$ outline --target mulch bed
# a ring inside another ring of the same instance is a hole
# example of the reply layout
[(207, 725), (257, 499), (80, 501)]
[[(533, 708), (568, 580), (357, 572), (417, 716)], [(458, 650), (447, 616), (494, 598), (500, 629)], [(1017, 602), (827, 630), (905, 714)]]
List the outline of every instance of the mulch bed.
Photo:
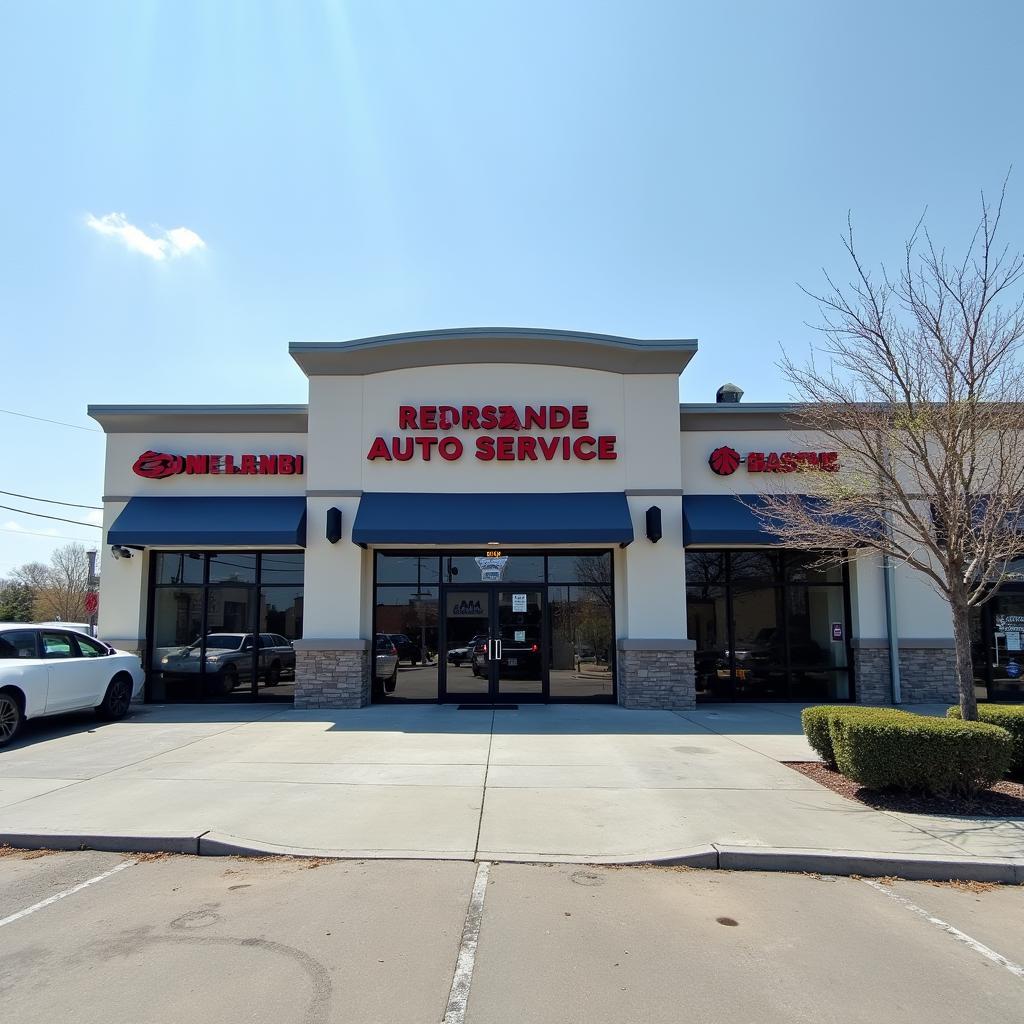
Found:
[(788, 766), (838, 794), (877, 810), (942, 815), (982, 817), (1024, 817), (1024, 781), (1003, 780), (973, 797), (939, 797), (900, 791), (868, 790), (819, 762), (784, 762)]

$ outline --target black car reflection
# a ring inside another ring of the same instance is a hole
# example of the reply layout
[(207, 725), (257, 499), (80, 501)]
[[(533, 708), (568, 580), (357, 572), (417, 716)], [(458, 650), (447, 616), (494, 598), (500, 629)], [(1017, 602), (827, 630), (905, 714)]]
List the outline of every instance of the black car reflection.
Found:
[[(277, 686), (283, 679), (295, 679), (295, 653), (291, 642), (279, 634), (211, 633), (206, 636), (205, 673), (208, 687), (212, 692), (228, 695), (242, 682), (252, 682), (255, 663), (256, 676), (268, 687)], [(203, 669), (202, 640), (198, 638), (186, 647), (170, 651), (159, 658), (159, 666), (164, 672), (182, 675), (198, 675)]]

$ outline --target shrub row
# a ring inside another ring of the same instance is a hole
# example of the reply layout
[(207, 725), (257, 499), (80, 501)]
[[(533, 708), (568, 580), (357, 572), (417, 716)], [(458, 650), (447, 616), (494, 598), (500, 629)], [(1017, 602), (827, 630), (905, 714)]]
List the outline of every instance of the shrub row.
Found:
[[(1011, 735), (1013, 742), (1013, 758), (1010, 770), (1015, 775), (1024, 776), (1024, 705), (979, 705), (978, 710), (978, 721), (1003, 728)], [(960, 707), (950, 707), (946, 713), (948, 719), (961, 720)]]
[(991, 724), (928, 717), (895, 709), (842, 706), (807, 709), (803, 714), (805, 733), (816, 752), (848, 778), (868, 788), (913, 790), (939, 795), (972, 794), (991, 785), (1005, 775), (1013, 758), (1013, 740), (1006, 730)]

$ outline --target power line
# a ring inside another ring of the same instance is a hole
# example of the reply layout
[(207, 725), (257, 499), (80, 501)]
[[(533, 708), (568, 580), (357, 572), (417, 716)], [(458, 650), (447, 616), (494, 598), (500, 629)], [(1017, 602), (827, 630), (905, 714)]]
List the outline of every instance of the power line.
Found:
[(66, 502), (50, 499), (45, 499), (19, 493), (0, 490), (1, 494), (38, 502), (94, 510), (104, 510), (99, 506), (93, 506)]
[(31, 516), (79, 525), (94, 528), (102, 529), (102, 525), (47, 515), (4, 505), (0, 505), (0, 509), (4, 509), (21, 514), (26, 514)]
[(80, 425), (45, 418), (6, 409), (0, 409), (0, 413), (28, 419), (62, 426), (89, 432), (102, 432), (101, 430)]
[(76, 538), (65, 535), (44, 533), (32, 531), (0, 528), (0, 532), (18, 535), (27, 535), (47, 538), (57, 540), (66, 540), (75, 541), (83, 543), (94, 543), (94, 539)]

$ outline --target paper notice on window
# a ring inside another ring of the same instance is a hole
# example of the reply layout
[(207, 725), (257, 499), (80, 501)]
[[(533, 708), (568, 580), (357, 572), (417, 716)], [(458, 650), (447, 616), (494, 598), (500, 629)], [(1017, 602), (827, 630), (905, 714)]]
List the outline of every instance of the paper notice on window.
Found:
[(526, 630), (515, 630), (514, 633), (514, 642), (520, 643), (526, 641)]
[(1012, 631), (1006, 633), (1006, 650), (1011, 651), (1018, 652), (1022, 650), (1021, 636), (1022, 636), (1020, 632)]
[(527, 610), (527, 594), (523, 593), (513, 593), (512, 598), (512, 609), (513, 613), (525, 613)]

